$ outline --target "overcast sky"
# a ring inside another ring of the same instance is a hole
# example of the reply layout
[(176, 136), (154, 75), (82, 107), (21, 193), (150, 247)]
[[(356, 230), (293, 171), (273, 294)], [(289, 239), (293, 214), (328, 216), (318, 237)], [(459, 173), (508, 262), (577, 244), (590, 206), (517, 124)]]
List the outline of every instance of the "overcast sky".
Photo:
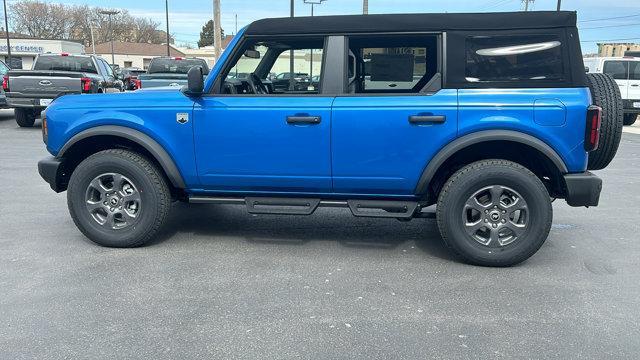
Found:
[[(583, 52), (596, 52), (596, 41), (633, 42), (640, 42), (640, 0), (562, 0), (562, 10), (576, 10), (578, 15)], [(516, 11), (523, 9), (521, 0), (369, 0), (369, 13), (459, 12)], [(169, 0), (170, 21), (170, 31), (175, 37), (178, 43), (196, 43), (202, 26), (212, 16), (212, 0)], [(238, 27), (240, 28), (257, 19), (267, 17), (280, 17), (289, 15), (289, 0), (221, 0), (221, 10), (222, 26), (228, 35), (235, 32), (235, 15), (238, 15)], [(73, 4), (87, 4), (93, 6), (107, 6), (127, 9), (134, 15), (150, 17), (165, 26), (164, 0), (62, 0), (58, 2)], [(315, 15), (357, 14), (362, 12), (362, 0), (326, 0), (323, 4), (315, 7)], [(536, 0), (531, 7), (535, 10), (556, 10), (556, 0)], [(301, 0), (295, 0), (297, 16), (310, 15), (310, 7)]]

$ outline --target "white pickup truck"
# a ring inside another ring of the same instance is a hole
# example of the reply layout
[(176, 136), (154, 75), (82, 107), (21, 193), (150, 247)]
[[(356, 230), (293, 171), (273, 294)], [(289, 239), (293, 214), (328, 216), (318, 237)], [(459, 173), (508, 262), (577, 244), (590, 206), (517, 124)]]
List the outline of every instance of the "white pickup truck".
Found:
[(624, 111), (624, 125), (632, 125), (640, 114), (640, 57), (624, 56), (626, 57), (603, 57), (583, 58), (586, 72), (591, 73), (603, 73), (611, 75), (620, 88), (623, 101)]

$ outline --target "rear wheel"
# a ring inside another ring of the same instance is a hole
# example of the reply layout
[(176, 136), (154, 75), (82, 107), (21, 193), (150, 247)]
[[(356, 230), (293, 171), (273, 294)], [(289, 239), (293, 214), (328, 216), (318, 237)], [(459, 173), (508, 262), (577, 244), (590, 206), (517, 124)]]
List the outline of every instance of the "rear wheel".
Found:
[(25, 108), (15, 108), (14, 111), (17, 124), (21, 127), (33, 127), (36, 118), (38, 114), (36, 110)]
[(624, 118), (623, 122), (625, 126), (633, 125), (636, 121), (638, 116), (638, 114), (633, 113), (635, 114), (624, 114)]
[(443, 239), (452, 252), (468, 263), (486, 266), (509, 266), (522, 262), (534, 254), (544, 243), (550, 230), (552, 219), (552, 208), (548, 192), (538, 177), (519, 164), (504, 160), (484, 160), (467, 165), (450, 177), (440, 193), (437, 205), (437, 222)]
[(588, 166), (588, 170), (599, 170), (605, 168), (614, 158), (620, 142), (622, 132), (623, 120), (623, 103), (618, 85), (610, 75), (598, 73), (588, 73), (587, 78), (588, 82), (594, 104), (602, 108), (602, 118), (598, 149), (589, 153)]
[(80, 163), (71, 176), (67, 196), (69, 211), (76, 225), (87, 238), (101, 245), (112, 247), (132, 247), (141, 245), (154, 237), (167, 217), (171, 203), (170, 191), (162, 174), (155, 164), (139, 154), (127, 150), (113, 149), (96, 153)]

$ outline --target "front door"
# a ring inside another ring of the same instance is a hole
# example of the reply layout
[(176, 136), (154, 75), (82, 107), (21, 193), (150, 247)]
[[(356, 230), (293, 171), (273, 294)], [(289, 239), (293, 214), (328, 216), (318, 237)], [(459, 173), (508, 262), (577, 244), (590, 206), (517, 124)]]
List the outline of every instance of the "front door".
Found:
[(629, 85), (629, 61), (623, 60), (608, 60), (604, 62), (603, 69), (603, 73), (611, 75), (620, 88), (622, 99), (629, 99), (628, 95)]
[(640, 111), (640, 61), (629, 61), (629, 76), (628, 99), (633, 100), (631, 104), (632, 107)]
[[(319, 72), (322, 67), (322, 55), (323, 39), (296, 39), (247, 40), (241, 50), (223, 71), (219, 87), (196, 101), (193, 112), (195, 147), (199, 178), (205, 191), (245, 193), (330, 193), (331, 187), (330, 131), (331, 127), (331, 108), (334, 97), (322, 95), (319, 90), (310, 85), (296, 80), (295, 87), (274, 90), (266, 79), (268, 74), (285, 72), (302, 73), (313, 67)], [(316, 48), (312, 59), (308, 50)], [(290, 49), (294, 49), (292, 62)], [(245, 72), (248, 76), (236, 76)]]

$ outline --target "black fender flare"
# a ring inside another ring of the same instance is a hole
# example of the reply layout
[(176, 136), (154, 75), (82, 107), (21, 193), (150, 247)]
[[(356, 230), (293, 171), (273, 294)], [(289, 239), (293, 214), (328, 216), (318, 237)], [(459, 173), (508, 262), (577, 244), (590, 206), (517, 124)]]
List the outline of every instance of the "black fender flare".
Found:
[(180, 189), (186, 188), (184, 180), (178, 168), (172, 158), (161, 145), (149, 136), (137, 130), (122, 126), (106, 125), (91, 128), (80, 132), (69, 139), (57, 154), (56, 158), (63, 158), (66, 151), (70, 149), (75, 144), (82, 140), (97, 136), (114, 136), (124, 138), (133, 142), (139, 145), (148, 151), (160, 165), (164, 171), (173, 186)]
[(508, 141), (520, 143), (531, 147), (539, 151), (547, 157), (557, 168), (561, 174), (567, 174), (568, 170), (565, 163), (555, 150), (541, 140), (530, 135), (516, 131), (506, 130), (485, 130), (468, 134), (456, 139), (445, 146), (432, 158), (424, 170), (419, 180), (415, 190), (415, 195), (423, 195), (428, 191), (428, 187), (437, 171), (445, 161), (462, 149), (475, 144), (491, 141)]

